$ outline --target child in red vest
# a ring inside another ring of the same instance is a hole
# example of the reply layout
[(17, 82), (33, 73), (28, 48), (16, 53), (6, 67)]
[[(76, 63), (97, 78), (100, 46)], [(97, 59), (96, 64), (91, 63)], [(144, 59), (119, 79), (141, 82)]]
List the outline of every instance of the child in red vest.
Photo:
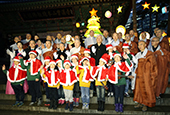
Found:
[(132, 67), (132, 65), (129, 59), (128, 60), (128, 56), (124, 54), (123, 57), (126, 60), (123, 62), (121, 62), (121, 54), (117, 53), (116, 52), (113, 56), (115, 62), (114, 63), (110, 68), (109, 70), (108, 79), (110, 83), (115, 84), (114, 86), (115, 96), (115, 111), (118, 112), (123, 112), (123, 106), (124, 94), (126, 82), (126, 78), (124, 77), (120, 77), (117, 75), (125, 75), (125, 72), (127, 72), (131, 71)]
[(37, 106), (38, 104), (38, 106), (41, 105), (42, 101), (42, 94), (40, 88), (40, 68), (42, 64), (40, 60), (36, 59), (37, 55), (37, 52), (34, 50), (33, 50), (29, 52), (29, 59), (25, 61), (25, 64), (22, 58), (20, 57), (19, 56), (20, 60), (20, 61), (22, 69), (27, 69), (27, 79), (29, 88), (29, 92), (31, 95), (32, 96), (31, 103), (29, 104), (30, 106), (35, 104), (37, 98), (38, 100)]
[(59, 82), (59, 71), (55, 69), (56, 63), (56, 61), (52, 60), (51, 60), (49, 64), (50, 66), (50, 70), (48, 71), (49, 70), (45, 71), (45, 73), (46, 77), (44, 79), (48, 84), (50, 99), (50, 104), (49, 109), (57, 109), (58, 101), (58, 92), (57, 88), (58, 90), (60, 85)]
[(101, 57), (99, 61), (99, 65), (94, 67), (92, 70), (92, 74), (91, 72), (93, 78), (95, 79), (96, 90), (97, 94), (98, 107), (98, 111), (104, 111), (105, 99), (105, 87), (103, 86), (106, 86), (107, 82), (106, 78), (108, 77), (108, 70), (105, 66), (106, 63), (107, 65), (107, 60), (108, 62), (107, 58), (103, 57)]
[[(46, 106), (50, 106), (50, 101), (49, 90), (47, 82), (44, 80), (45, 89), (46, 93), (46, 101), (44, 105)], [(48, 71), (46, 70), (48, 69), (50, 65), (49, 65), (51, 58), (48, 56), (46, 56), (44, 60), (44, 66), (43, 67), (44, 71)], [(40, 71), (42, 79), (46, 77), (46, 75), (41, 73), (43, 72), (41, 71)]]
[(14, 62), (14, 66), (13, 66), (8, 70), (10, 71), (5, 70), (5, 65), (3, 65), (2, 69), (4, 73), (8, 74), (7, 75), (7, 79), (11, 82), (11, 84), (16, 96), (16, 101), (14, 105), (13, 103), (13, 106), (17, 106), (19, 107), (23, 105), (24, 97), (25, 94), (24, 93), (23, 87), (24, 81), (26, 78), (26, 70), (24, 70), (21, 68), (20, 61), (17, 55), (13, 60)]
[(59, 76), (60, 82), (60, 83), (63, 87), (64, 92), (65, 96), (66, 105), (65, 109), (67, 110), (69, 107), (69, 111), (73, 111), (73, 93), (74, 83), (78, 82), (77, 81), (77, 79), (74, 71), (72, 70), (71, 70), (70, 66), (71, 68), (71, 64), (69, 60), (65, 60), (64, 63), (64, 69), (63, 69), (61, 73), (60, 71), (60, 78)]

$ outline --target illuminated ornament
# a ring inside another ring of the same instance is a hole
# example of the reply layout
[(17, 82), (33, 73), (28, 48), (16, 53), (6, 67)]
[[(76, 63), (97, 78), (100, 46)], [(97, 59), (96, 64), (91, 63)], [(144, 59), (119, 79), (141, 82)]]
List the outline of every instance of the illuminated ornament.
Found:
[(118, 10), (118, 15), (121, 11), (122, 13), (122, 10), (123, 6), (120, 6), (116, 9)]
[(163, 15), (164, 14), (167, 13), (167, 7), (163, 7), (162, 10)]
[(166, 34), (164, 30), (162, 36), (164, 37), (168, 35)]
[(81, 26), (84, 26), (86, 24), (83, 22), (82, 21)]
[(150, 34), (147, 32), (143, 32), (139, 35), (139, 39), (142, 40), (142, 33), (146, 33), (146, 39), (150, 39)]
[(98, 10), (95, 10), (93, 7), (92, 11), (89, 11), (89, 13), (91, 14), (91, 18), (93, 16), (98, 16), (96, 14)]
[(150, 3), (145, 2), (145, 4), (142, 4), (143, 8), (143, 10), (147, 8), (148, 10), (149, 8)]
[(110, 11), (106, 11), (105, 13), (105, 17), (108, 18), (109, 18), (113, 15), (112, 14)]
[(151, 8), (153, 9), (152, 12), (156, 12), (154, 11), (158, 12), (158, 10), (160, 7), (161, 6), (157, 6), (156, 3), (154, 7)]
[(80, 27), (80, 23), (77, 22), (76, 25), (77, 29), (78, 28)]
[(125, 36), (126, 30), (124, 26), (122, 25), (120, 25), (116, 27), (116, 33), (122, 32), (120, 33), (122, 33), (122, 37), (124, 40)]

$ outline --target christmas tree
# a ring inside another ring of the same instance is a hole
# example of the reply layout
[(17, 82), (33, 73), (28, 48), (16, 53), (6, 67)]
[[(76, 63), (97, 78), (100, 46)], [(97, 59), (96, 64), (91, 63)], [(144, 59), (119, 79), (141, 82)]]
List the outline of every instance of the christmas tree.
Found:
[(94, 35), (95, 37), (99, 34), (103, 35), (102, 34), (101, 31), (98, 29), (101, 28), (99, 21), (100, 17), (99, 18), (96, 14), (97, 12), (98, 11), (93, 8), (92, 11), (89, 11), (91, 15), (91, 17), (92, 18), (88, 19), (88, 23), (87, 27), (88, 29), (85, 34), (85, 35), (83, 36), (88, 37), (91, 35), (89, 34), (92, 29), (94, 31)]

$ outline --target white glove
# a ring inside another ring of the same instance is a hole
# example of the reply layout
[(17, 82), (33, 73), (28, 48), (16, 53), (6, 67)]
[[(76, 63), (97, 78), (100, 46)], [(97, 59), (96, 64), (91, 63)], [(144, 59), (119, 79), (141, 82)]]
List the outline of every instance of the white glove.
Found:
[(96, 50), (95, 46), (92, 46), (92, 52), (95, 53), (96, 51)]

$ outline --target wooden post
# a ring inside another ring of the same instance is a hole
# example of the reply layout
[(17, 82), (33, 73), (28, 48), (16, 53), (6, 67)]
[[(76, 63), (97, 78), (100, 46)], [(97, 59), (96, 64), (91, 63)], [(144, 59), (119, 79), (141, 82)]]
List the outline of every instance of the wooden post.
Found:
[(133, 29), (136, 33), (137, 31), (137, 26), (136, 13), (136, 0), (132, 0), (132, 4), (133, 12)]
[[(169, 22), (168, 23), (167, 36), (169, 36), (170, 38), (170, 21), (167, 21)], [(169, 12), (169, 13), (168, 17), (169, 18), (167, 19), (170, 20), (170, 12)], [(170, 1), (169, 0), (169, 5), (170, 6)], [(169, 10), (170, 11), (170, 8), (170, 7), (169, 7)]]

